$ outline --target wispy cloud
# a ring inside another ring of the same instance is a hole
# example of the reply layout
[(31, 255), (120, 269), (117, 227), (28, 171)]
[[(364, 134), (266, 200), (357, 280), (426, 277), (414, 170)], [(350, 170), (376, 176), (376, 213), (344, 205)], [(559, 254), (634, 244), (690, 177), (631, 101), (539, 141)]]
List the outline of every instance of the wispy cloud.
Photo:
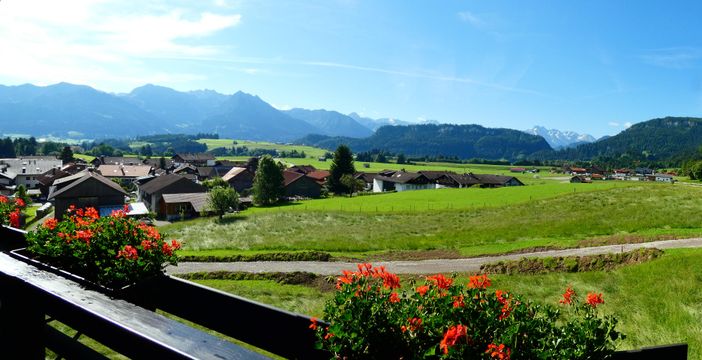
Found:
[(533, 90), (503, 85), (501, 84), (481, 81), (465, 77), (459, 77), (439, 74), (421, 71), (404, 71), (389, 69), (348, 64), (332, 62), (308, 61), (298, 62), (305, 65), (348, 69), (369, 72), (381, 73), (401, 76), (453, 82), (471, 84), (483, 87), (504, 91), (518, 93), (541, 96), (549, 96), (540, 92)]
[(627, 129), (633, 125), (633, 123), (631, 122), (626, 122), (622, 123), (613, 121), (609, 122), (608, 123), (608, 124), (610, 127), (621, 128)]
[(484, 29), (487, 23), (484, 19), (469, 11), (462, 11), (457, 14), (460, 20), (461, 20), (479, 29)]
[(702, 48), (694, 47), (673, 47), (669, 48), (653, 49), (639, 56), (645, 63), (656, 66), (674, 69), (682, 69), (694, 67), (700, 65), (702, 62)]
[(508, 92), (518, 93), (546, 97), (551, 97), (550, 95), (534, 90), (505, 85), (497, 83), (482, 81), (471, 78), (447, 75), (436, 72), (423, 70), (407, 71), (367, 66), (363, 66), (351, 64), (325, 61), (299, 60), (291, 60), (283, 58), (237, 57), (235, 58), (229, 57), (185, 56), (177, 57), (165, 57), (165, 59), (189, 61), (244, 64), (255, 65), (287, 65), (345, 69), (357, 71), (377, 73), (407, 77), (470, 84), (482, 87)]
[(0, 1), (0, 48), (13, 50), (3, 52), (0, 73), (1, 78), (42, 84), (67, 80), (89, 84), (109, 82), (123, 86), (158, 81), (168, 82), (191, 81), (202, 77), (197, 75), (184, 73), (171, 73), (164, 70), (145, 69), (141, 60), (142, 56), (210, 56), (218, 53), (218, 47), (207, 45), (206, 38), (220, 31), (238, 25), (241, 20), (241, 14), (213, 13), (191, 8), (162, 8), (153, 4), (147, 4), (134, 11), (130, 4), (115, 0), (74, 0), (68, 3), (49, 0), (30, 1)]

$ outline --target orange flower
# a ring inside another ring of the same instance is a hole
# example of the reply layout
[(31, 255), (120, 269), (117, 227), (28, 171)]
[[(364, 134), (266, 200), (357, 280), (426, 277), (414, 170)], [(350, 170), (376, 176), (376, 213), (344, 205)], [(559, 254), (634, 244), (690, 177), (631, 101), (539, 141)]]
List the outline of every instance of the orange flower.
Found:
[(181, 245), (177, 240), (173, 239), (171, 241), (171, 248), (172, 246), (173, 250), (177, 250), (181, 248)]
[(498, 345), (494, 344), (489, 344), (487, 350), (484, 352), (489, 354), (491, 358), (502, 360), (509, 360), (511, 355), (511, 350), (503, 344)]
[(100, 216), (99, 217), (99, 212), (93, 207), (87, 207), (85, 211), (84, 216), (94, 219), (98, 219)]
[(503, 305), (501, 310), (501, 314), (498, 317), (499, 320), (503, 320), (510, 316), (511, 311), (509, 299), (505, 298), (504, 295), (508, 295), (508, 293), (504, 291), (498, 289), (495, 293), (497, 299), (499, 303)]
[(433, 282), (439, 289), (447, 289), (451, 286), (453, 282), (453, 278), (447, 278), (442, 274), (439, 274), (427, 277), (427, 280), (429, 280)]
[(20, 227), (20, 211), (21, 210), (17, 209), (16, 210), (10, 213), (9, 216), (9, 222), (11, 227), (18, 228)]
[(310, 323), (309, 328), (313, 330), (317, 330), (318, 327), (317, 322), (317, 318), (313, 317), (311, 319), (310, 317), (311, 325)]
[(399, 296), (396, 292), (392, 292), (389, 298), (389, 301), (392, 303), (397, 303), (401, 301), (400, 297)]
[(574, 290), (569, 286), (566, 290), (562, 295), (563, 299), (558, 302), (562, 304), (568, 305), (572, 303), (572, 298), (573, 296), (577, 296)]
[(450, 348), (456, 346), (459, 342), (461, 340), (466, 338), (467, 328), (461, 324), (449, 327), (440, 343), (440, 347), (444, 354), (448, 354)]
[(417, 293), (418, 293), (422, 296), (424, 296), (429, 289), (429, 286), (425, 285), (421, 286), (416, 289)]
[(454, 308), (465, 307), (464, 298), (463, 294), (459, 296), (454, 296), (453, 299), (454, 299), (453, 306)]
[(117, 255), (117, 259), (118, 258), (122, 257), (128, 260), (134, 260), (138, 258), (138, 254), (136, 248), (130, 245), (126, 245), (123, 250), (120, 250)]
[(54, 230), (58, 223), (58, 221), (54, 218), (48, 218), (43, 224), (44, 227), (50, 230)]
[(469, 281), (468, 287), (473, 288), (484, 289), (490, 286), (491, 286), (491, 282), (487, 275), (486, 274), (482, 274), (480, 275), (470, 276)]
[(93, 235), (92, 231), (88, 229), (89, 230), (80, 230), (76, 231), (76, 233), (75, 238), (84, 241), (88, 246)]
[(389, 289), (393, 289), (401, 287), (400, 286), (400, 281), (399, 277), (395, 274), (391, 273), (383, 272), (380, 275), (383, 281), (383, 286)]
[(598, 294), (594, 293), (587, 293), (586, 303), (594, 308), (595, 308), (600, 304), (604, 304), (604, 302), (603, 297), (601, 293)]
[(2, 203), (6, 203), (8, 202), (8, 198), (4, 196), (0, 195), (0, 204)]

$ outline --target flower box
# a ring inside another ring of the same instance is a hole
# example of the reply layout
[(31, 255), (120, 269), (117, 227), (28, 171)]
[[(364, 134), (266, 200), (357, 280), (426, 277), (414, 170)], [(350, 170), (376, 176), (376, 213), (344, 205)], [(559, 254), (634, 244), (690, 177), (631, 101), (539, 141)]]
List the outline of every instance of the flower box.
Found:
[(46, 270), (69, 277), (83, 284), (116, 294), (121, 290), (137, 282), (162, 275), (166, 265), (178, 263), (175, 251), (181, 246), (176, 240), (165, 241), (163, 236), (152, 226), (141, 223), (126, 216), (126, 209), (118, 211), (107, 217), (100, 217), (95, 208), (77, 209), (71, 206), (65, 220), (59, 221), (55, 219), (48, 219), (34, 231), (27, 233), (27, 248), (13, 251), (12, 256), (29, 262)]

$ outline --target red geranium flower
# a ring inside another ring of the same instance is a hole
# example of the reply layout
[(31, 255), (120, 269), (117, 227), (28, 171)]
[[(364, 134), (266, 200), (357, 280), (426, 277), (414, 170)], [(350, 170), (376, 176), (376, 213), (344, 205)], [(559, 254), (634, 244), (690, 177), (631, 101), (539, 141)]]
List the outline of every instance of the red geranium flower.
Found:
[(54, 218), (48, 218), (43, 224), (44, 227), (50, 230), (54, 230), (58, 223), (58, 221)]
[(482, 274), (480, 275), (470, 276), (469, 281), (468, 287), (473, 288), (484, 289), (491, 286), (491, 282), (487, 275), (486, 274)]
[(494, 344), (489, 344), (487, 350), (484, 352), (489, 354), (491, 358), (503, 360), (509, 360), (511, 355), (511, 350), (503, 344), (498, 345)]
[(587, 293), (586, 303), (594, 308), (595, 308), (600, 304), (604, 304), (604, 302), (603, 297), (601, 293), (598, 294), (594, 293)]
[(568, 305), (572, 303), (572, 297), (576, 295), (575, 291), (569, 286), (566, 290), (562, 295), (563, 299), (558, 302), (562, 304)]
[(448, 354), (450, 348), (455, 346), (462, 340), (466, 338), (467, 329), (465, 326), (458, 324), (460, 325), (451, 326), (445, 333), (443, 338), (440, 343), (440, 347), (444, 354)]
[(422, 296), (424, 296), (429, 289), (429, 286), (425, 285), (421, 286), (420, 286), (415, 290)]
[(431, 281), (440, 289), (447, 289), (451, 286), (453, 282), (453, 278), (447, 278), (442, 274), (432, 275), (426, 278)]

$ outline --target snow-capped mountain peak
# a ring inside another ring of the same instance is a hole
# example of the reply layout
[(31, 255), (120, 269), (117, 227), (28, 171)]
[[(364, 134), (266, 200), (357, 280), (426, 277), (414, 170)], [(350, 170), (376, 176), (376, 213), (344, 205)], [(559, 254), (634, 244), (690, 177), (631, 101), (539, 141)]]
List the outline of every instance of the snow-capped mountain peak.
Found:
[(549, 144), (553, 149), (565, 148), (580, 145), (578, 144), (585, 143), (594, 142), (596, 139), (592, 136), (588, 134), (581, 134), (571, 131), (562, 131), (555, 129), (550, 129), (540, 126), (536, 126), (530, 129), (524, 131), (527, 133), (542, 136)]

